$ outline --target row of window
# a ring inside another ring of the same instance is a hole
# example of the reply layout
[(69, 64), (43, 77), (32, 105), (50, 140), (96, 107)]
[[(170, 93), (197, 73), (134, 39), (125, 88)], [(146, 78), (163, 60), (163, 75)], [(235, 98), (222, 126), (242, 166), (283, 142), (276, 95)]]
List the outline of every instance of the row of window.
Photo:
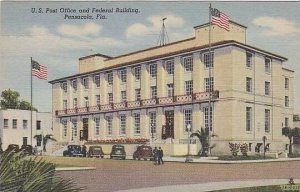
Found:
[[(12, 127), (13, 129), (17, 129), (18, 125), (18, 120), (16, 119), (12, 119)], [(4, 128), (9, 128), (9, 119), (4, 119), (3, 122)], [(27, 129), (28, 127), (28, 120), (23, 120), (23, 121), (22, 125), (23, 129)], [(39, 121), (36, 121), (36, 129), (39, 130), (41, 129), (41, 121), (37, 120)]]
[[(190, 81), (185, 81), (185, 95), (189, 95), (193, 94), (193, 80), (188, 80)], [(206, 92), (213, 91), (213, 77), (209, 78), (205, 78), (205, 90)], [(167, 85), (167, 96), (170, 97), (174, 96), (174, 84), (172, 83), (168, 84)], [(150, 89), (150, 98), (152, 99), (157, 98), (157, 86), (151, 86)], [(139, 88), (137, 89), (135, 89), (135, 100), (140, 100), (141, 98), (141, 89)], [(126, 102), (127, 100), (127, 92), (125, 91), (121, 91), (121, 102)], [(108, 93), (108, 103), (113, 103), (113, 93)], [(89, 106), (89, 99), (88, 97), (84, 97), (84, 106), (87, 107)], [(96, 105), (100, 105), (100, 95), (95, 95), (95, 97)], [(78, 107), (77, 102), (78, 104), (77, 98), (73, 98), (73, 108), (77, 108)], [(63, 100), (63, 109), (67, 109), (67, 100)]]
[[(246, 55), (246, 67), (248, 68), (252, 68), (254, 62), (253, 61), (254, 57), (253, 59), (253, 54), (249, 52), (247, 52)], [(265, 70), (266, 73), (270, 73), (271, 71), (271, 59), (269, 58), (265, 58), (264, 66)]]
[[(157, 132), (156, 128), (157, 126), (157, 116), (156, 112), (149, 112), (148, 119), (149, 117), (149, 129), (151, 134), (156, 134)], [(209, 108), (205, 106), (204, 111), (204, 127), (207, 128), (209, 127), (212, 128), (212, 107), (209, 111)], [(141, 118), (140, 113), (134, 113), (133, 116), (134, 122), (133, 126), (135, 135), (139, 135), (141, 132)], [(192, 125), (192, 109), (186, 109), (183, 111), (184, 125), (185, 129), (183, 130), (187, 131), (186, 129), (188, 125)], [(119, 117), (119, 135), (126, 135), (126, 117), (128, 117), (124, 114), (120, 114)], [(106, 127), (106, 134), (107, 136), (111, 136), (113, 127), (112, 126), (113, 116), (111, 115), (107, 115), (106, 117), (105, 115)], [(77, 137), (78, 135), (78, 128), (77, 123), (78, 125), (77, 119), (72, 119), (71, 122), (71, 135), (73, 140), (74, 138), (72, 137)], [(100, 117), (95, 117), (94, 120), (94, 130), (95, 136), (99, 136), (100, 134)], [(62, 122), (63, 132), (63, 136), (66, 137), (67, 135), (67, 120), (63, 120)], [(88, 118), (83, 118), (83, 122), (89, 123), (88, 122)], [(85, 126), (88, 127), (88, 125)], [(210, 118), (209, 116), (210, 113)]]
[[(182, 62), (184, 67), (185, 72), (192, 72), (193, 70), (193, 57), (191, 56), (187, 56), (182, 58)], [(170, 60), (166, 60), (165, 63), (165, 68), (166, 72), (170, 75), (174, 75), (174, 59)], [(213, 67), (213, 53), (209, 54), (205, 53), (203, 57), (205, 67), (208, 68), (211, 66)], [(157, 64), (150, 64), (149, 67), (149, 73), (151, 78), (156, 78), (157, 76)], [(136, 66), (131, 69), (135, 78), (135, 80), (140, 80), (141, 76), (141, 66)], [(121, 82), (124, 83), (127, 81), (127, 73), (126, 69), (121, 69), (118, 71)], [(110, 72), (106, 72), (106, 78), (109, 86), (113, 84), (113, 73), (111, 70)], [(89, 78), (84, 76), (81, 80), (81, 82), (84, 88), (88, 90), (89, 84)], [(99, 75), (94, 75), (93, 80), (97, 88), (101, 87), (100, 86), (100, 75), (98, 74)], [(75, 79), (71, 81), (71, 85), (74, 91), (78, 90), (77, 89), (77, 80)], [(64, 92), (67, 92), (67, 82), (63, 82), (61, 86)]]
[[(252, 107), (246, 107), (246, 131), (252, 131), (253, 123), (253, 116)], [(269, 109), (265, 109), (264, 122), (265, 122), (264, 125), (264, 129), (266, 133), (269, 133), (270, 131), (270, 111)]]

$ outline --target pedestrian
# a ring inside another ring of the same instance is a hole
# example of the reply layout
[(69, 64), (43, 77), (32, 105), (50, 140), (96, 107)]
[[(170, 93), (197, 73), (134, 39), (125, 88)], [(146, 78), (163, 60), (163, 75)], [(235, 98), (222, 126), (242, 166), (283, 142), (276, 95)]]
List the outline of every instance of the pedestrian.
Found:
[(159, 147), (158, 152), (158, 164), (164, 164), (164, 162), (162, 158), (163, 158), (163, 149), (162, 151), (161, 147)]
[(85, 145), (82, 146), (82, 151), (83, 157), (86, 157), (87, 149)]
[(154, 164), (157, 165), (158, 163), (158, 151), (156, 146), (153, 150)]

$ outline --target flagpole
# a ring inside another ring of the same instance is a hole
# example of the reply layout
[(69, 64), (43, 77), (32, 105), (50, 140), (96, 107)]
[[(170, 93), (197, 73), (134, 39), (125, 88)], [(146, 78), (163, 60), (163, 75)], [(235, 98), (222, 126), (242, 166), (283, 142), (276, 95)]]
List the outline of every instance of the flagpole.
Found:
[(212, 63), (211, 46), (211, 35), (212, 37), (211, 30), (212, 23), (211, 14), (211, 4), (210, 2), (209, 11), (209, 93), (208, 110), (208, 142), (208, 147), (209, 147), (208, 151), (211, 156), (210, 140), (212, 124), (211, 123), (211, 103), (212, 89), (211, 72)]
[(32, 56), (31, 59), (30, 65), (31, 67), (30, 66), (31, 71), (30, 69), (31, 83), (30, 87), (31, 89), (31, 108), (30, 106), (31, 114), (31, 118), (30, 116), (31, 121), (31, 125), (30, 136), (30, 142), (32, 147), (32, 129), (33, 131), (32, 124), (32, 114), (33, 102), (32, 104), (33, 98), (32, 83), (33, 83), (32, 76)]

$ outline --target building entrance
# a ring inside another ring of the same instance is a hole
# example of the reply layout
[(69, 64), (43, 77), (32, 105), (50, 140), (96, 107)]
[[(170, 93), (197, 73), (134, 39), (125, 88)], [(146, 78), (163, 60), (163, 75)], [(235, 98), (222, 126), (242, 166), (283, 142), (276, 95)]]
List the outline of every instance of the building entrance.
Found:
[(174, 111), (172, 110), (170, 111), (165, 111), (165, 120), (166, 124), (167, 125), (163, 126), (162, 131), (162, 139), (173, 138), (174, 140)]
[(83, 130), (80, 131), (80, 140), (86, 140), (87, 142), (88, 138), (88, 118), (83, 118)]

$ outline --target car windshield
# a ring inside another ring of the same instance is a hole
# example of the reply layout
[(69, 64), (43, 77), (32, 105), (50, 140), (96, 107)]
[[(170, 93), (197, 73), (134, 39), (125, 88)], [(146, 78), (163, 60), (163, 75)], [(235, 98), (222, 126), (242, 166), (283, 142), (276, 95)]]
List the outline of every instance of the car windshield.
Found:
[(123, 149), (125, 147), (121, 146), (116, 146), (113, 148), (118, 149)]
[(80, 150), (81, 149), (80, 146), (73, 146), (73, 150)]
[(150, 150), (150, 148), (146, 147), (141, 148), (144, 150)]
[(100, 151), (101, 149), (101, 147), (93, 147), (92, 150), (96, 150)]

